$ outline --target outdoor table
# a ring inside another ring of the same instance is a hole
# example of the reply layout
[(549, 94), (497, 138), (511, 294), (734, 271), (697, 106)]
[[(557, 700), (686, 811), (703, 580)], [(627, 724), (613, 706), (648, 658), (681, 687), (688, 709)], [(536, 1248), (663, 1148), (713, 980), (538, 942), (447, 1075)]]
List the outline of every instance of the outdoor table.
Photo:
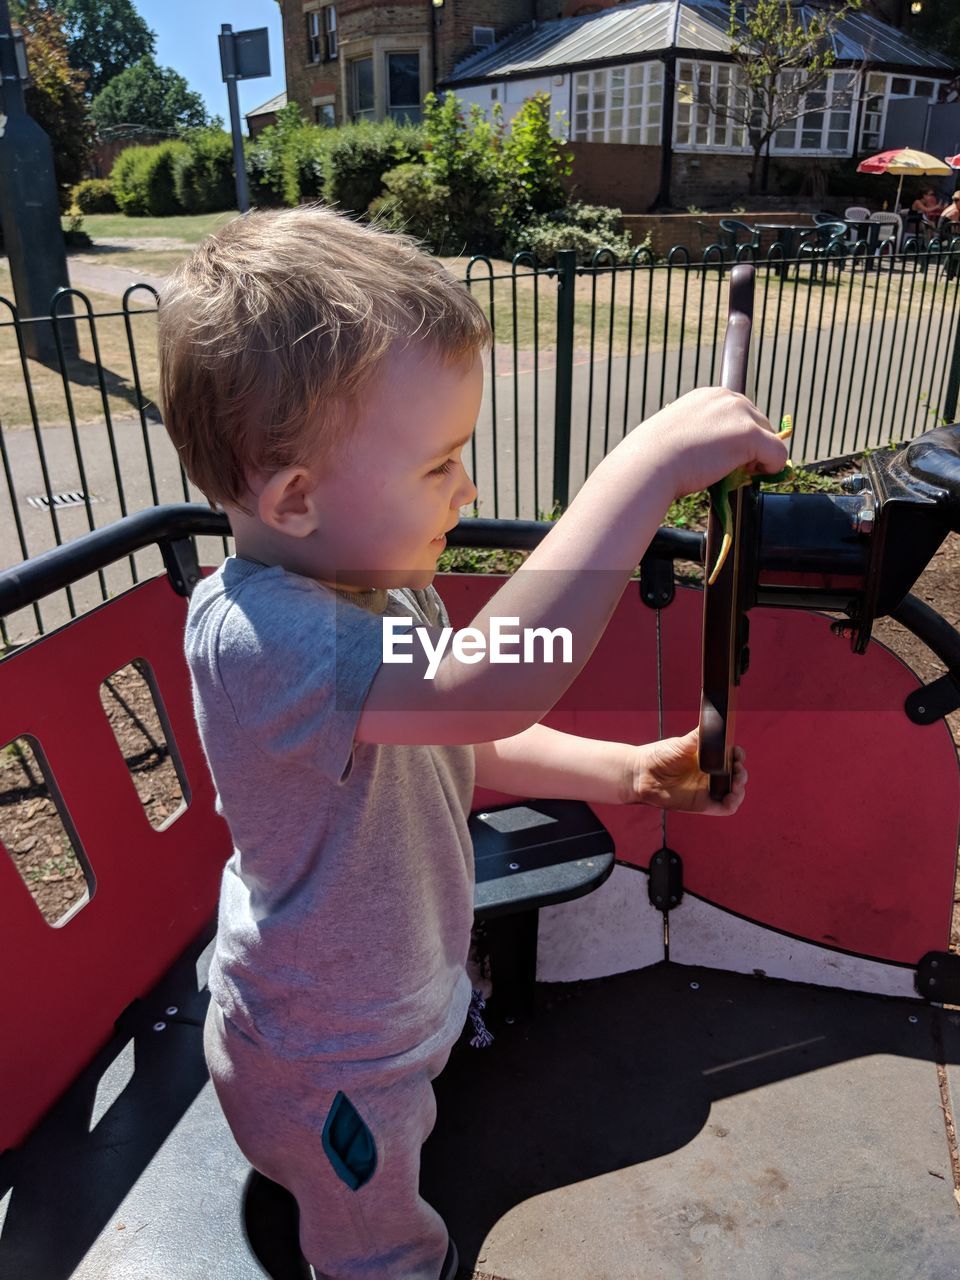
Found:
[(804, 233), (816, 232), (817, 228), (814, 223), (794, 224), (752, 224), (752, 229), (756, 232), (775, 232), (775, 243), (779, 243), (783, 249), (783, 262), (779, 263), (777, 267), (778, 272), (782, 275), (785, 269), (783, 265), (786, 261), (796, 259), (798, 252), (800, 239)]

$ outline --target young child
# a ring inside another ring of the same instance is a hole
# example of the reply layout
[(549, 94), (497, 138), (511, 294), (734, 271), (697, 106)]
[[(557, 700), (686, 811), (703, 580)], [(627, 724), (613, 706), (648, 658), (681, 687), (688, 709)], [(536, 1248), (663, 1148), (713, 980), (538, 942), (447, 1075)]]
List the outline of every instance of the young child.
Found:
[(713, 803), (696, 761), (697, 734), (648, 745), (596, 741), (558, 733), (538, 723), (586, 663), (670, 502), (743, 466), (774, 473), (786, 463), (786, 449), (747, 399), (718, 389), (693, 391), (630, 433), (594, 471), (561, 519), (472, 624), (489, 638), (492, 619), (515, 618), (521, 627), (570, 628), (572, 663), (466, 663), (449, 650), (429, 680), (425, 648), (413, 643), (408, 664), (384, 662), (384, 617), (409, 618), (436, 642), (448, 616), (432, 582), (446, 535), (478, 493), (462, 462), (482, 401), (482, 353), (491, 340), (484, 314), (464, 289), (411, 242), (314, 207), (237, 218), (208, 240), (171, 276), (160, 306), (161, 390), (165, 423), (193, 482), (229, 513), (237, 552), (194, 589), (185, 636), (198, 725), (235, 850), (223, 875), (205, 1047), (212, 1080), (236, 1140), (255, 1168), (292, 1191), (300, 1208), (302, 1249), (318, 1276), (338, 1280), (448, 1280), (457, 1273), (456, 1251), (441, 1217), (418, 1195), (420, 1150), (436, 1119), (432, 1087), (464, 1025), (471, 992), (465, 969), (472, 923), (473, 859), (467, 824), (475, 782), (516, 795), (649, 804), (713, 814), (734, 813), (747, 780), (739, 753), (731, 795)]

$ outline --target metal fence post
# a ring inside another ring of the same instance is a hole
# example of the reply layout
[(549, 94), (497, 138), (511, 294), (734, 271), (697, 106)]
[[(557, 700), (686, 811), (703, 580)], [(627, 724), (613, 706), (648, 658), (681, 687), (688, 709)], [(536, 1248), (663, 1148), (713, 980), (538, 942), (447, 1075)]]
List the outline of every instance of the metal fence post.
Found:
[(956, 332), (953, 345), (949, 374), (942, 415), (943, 421), (947, 424), (955, 423), (958, 400), (960, 392), (960, 314), (956, 321)]
[(557, 254), (557, 282), (558, 286), (555, 399), (553, 502), (566, 509), (569, 499), (574, 328), (574, 314), (577, 256), (575, 250), (559, 250)]

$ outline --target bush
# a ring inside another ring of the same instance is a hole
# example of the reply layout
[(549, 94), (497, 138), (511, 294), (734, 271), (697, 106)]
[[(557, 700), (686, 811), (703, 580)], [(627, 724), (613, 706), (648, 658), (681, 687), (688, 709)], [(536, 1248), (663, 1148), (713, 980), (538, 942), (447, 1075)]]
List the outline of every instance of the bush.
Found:
[(385, 194), (372, 201), (368, 215), (386, 229), (407, 233), (421, 240), (436, 253), (442, 250), (447, 230), (447, 215), (451, 194), (449, 187), (437, 180), (431, 169), (422, 164), (407, 163), (389, 171), (382, 177)]
[(262, 131), (247, 149), (246, 160), (252, 200), (259, 206), (296, 205), (304, 200), (322, 199), (326, 193), (327, 158), (335, 131), (308, 123), (294, 102), (279, 111), (275, 123)]
[(188, 147), (184, 142), (162, 142), (154, 146), (136, 146), (125, 149), (117, 158), (110, 177), (111, 187), (121, 211), (131, 216), (169, 216), (183, 211), (175, 190), (174, 167), (177, 158), (188, 153)]
[(275, 207), (283, 206), (282, 194), (274, 187), (274, 156), (269, 146), (262, 142), (259, 134), (257, 140), (245, 148), (245, 162), (251, 203), (258, 208)]
[(71, 208), (82, 214), (113, 213), (119, 209), (108, 179), (99, 179), (95, 178), (82, 180), (71, 189)]
[(570, 249), (577, 251), (579, 264), (589, 263), (597, 249), (606, 248), (611, 249), (619, 261), (628, 258), (634, 250), (634, 246), (622, 232), (620, 226), (621, 213), (619, 209), (574, 202), (564, 207), (533, 219), (524, 229), (513, 231), (505, 246), (510, 256), (524, 250), (533, 254), (541, 266), (555, 264), (557, 250)]
[(176, 155), (173, 164), (173, 176), (176, 199), (185, 212), (191, 214), (217, 212), (235, 207), (236, 196), (231, 135), (220, 129), (206, 129), (193, 132), (185, 138), (186, 149)]
[(422, 132), (418, 126), (385, 121), (381, 123), (364, 122), (329, 131), (330, 140), (326, 154), (326, 167), (325, 199), (341, 211), (366, 216), (370, 205), (383, 192), (383, 175), (402, 164), (418, 158), (423, 150)]
[(503, 140), (501, 164), (503, 204), (501, 216), (505, 235), (515, 226), (528, 224), (531, 219), (561, 208), (567, 199), (562, 179), (572, 171), (572, 153), (567, 150), (562, 139), (553, 137), (550, 130), (550, 95), (544, 92), (535, 95), (526, 101), (514, 118)]

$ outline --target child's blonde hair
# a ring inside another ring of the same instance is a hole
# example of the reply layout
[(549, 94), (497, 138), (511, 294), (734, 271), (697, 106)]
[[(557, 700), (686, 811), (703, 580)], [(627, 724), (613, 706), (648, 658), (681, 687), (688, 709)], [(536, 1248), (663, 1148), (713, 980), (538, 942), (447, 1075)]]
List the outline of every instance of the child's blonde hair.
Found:
[(249, 214), (236, 218), (202, 243), (172, 274), (163, 288), (159, 309), (160, 399), (164, 422), (188, 476), (210, 501), (242, 506), (250, 476), (329, 456), (348, 434), (357, 398), (380, 370), (389, 352), (413, 342), (432, 347), (444, 363), (473, 355), (490, 344), (490, 328), (484, 313), (465, 288), (405, 236), (383, 232), (319, 206)]

